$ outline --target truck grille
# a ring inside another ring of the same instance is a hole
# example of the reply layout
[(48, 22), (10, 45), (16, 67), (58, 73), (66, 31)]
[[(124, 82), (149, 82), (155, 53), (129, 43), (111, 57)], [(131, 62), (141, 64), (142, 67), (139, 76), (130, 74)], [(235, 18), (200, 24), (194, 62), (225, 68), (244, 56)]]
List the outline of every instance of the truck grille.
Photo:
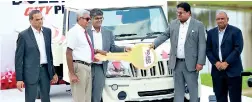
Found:
[(146, 91), (138, 92), (138, 95), (141, 97), (147, 96), (151, 96), (164, 95), (170, 94), (174, 93), (174, 89), (165, 89), (163, 90), (158, 90), (150, 91)]
[(148, 77), (163, 76), (173, 76), (173, 70), (169, 68), (168, 67), (168, 61), (166, 60), (162, 61), (159, 61), (157, 65), (147, 70), (137, 69), (131, 64), (130, 65), (131, 70), (133, 78), (134, 77)]

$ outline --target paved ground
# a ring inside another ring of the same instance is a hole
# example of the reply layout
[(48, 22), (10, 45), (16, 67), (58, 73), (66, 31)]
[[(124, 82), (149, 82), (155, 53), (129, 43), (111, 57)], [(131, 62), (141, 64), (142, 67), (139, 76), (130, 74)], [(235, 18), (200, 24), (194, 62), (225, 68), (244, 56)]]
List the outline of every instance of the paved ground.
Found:
[[(210, 95), (214, 95), (213, 90), (211, 87), (206, 86), (202, 85), (201, 87), (202, 89), (201, 102), (209, 102), (207, 101), (208, 99), (209, 94)], [(246, 97), (247, 96), (242, 96), (242, 102), (252, 102), (252, 98)]]
[[(51, 102), (72, 102), (71, 96), (65, 91), (68, 89), (70, 89), (70, 87), (65, 85), (53, 85), (51, 89)], [(7, 90), (1, 90), (0, 93), (0, 102), (24, 102), (24, 92), (20, 92), (16, 89), (11, 89)], [(208, 102), (208, 97), (209, 95), (213, 95), (212, 89), (211, 87), (203, 86), (202, 84), (202, 89), (201, 102)], [(247, 97), (244, 96), (242, 97), (243, 101), (241, 102), (252, 102), (252, 98)], [(40, 100), (36, 100), (36, 102), (40, 102)]]
[[(72, 102), (71, 96), (65, 91), (68, 89), (70, 89), (70, 87), (65, 85), (53, 85), (51, 88), (51, 102)], [(24, 99), (25, 95), (24, 92), (20, 92), (16, 89), (10, 89), (8, 90), (1, 90), (0, 94), (1, 94), (0, 102), (25, 102)], [(36, 102), (41, 102), (40, 100), (36, 100)]]
[(247, 89), (243, 90), (243, 95), (247, 96), (252, 97), (252, 88)]

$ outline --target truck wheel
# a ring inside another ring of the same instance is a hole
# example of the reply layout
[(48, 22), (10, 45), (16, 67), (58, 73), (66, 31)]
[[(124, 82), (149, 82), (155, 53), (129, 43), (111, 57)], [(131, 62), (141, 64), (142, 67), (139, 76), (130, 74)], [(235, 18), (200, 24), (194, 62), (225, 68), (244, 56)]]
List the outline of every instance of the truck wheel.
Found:
[(216, 97), (215, 95), (209, 95), (209, 102), (217, 102)]
[(190, 101), (185, 98), (184, 99), (184, 102), (188, 102)]
[[(184, 102), (190, 102), (190, 100), (188, 100), (185, 98), (184, 97)], [(200, 102), (200, 98), (198, 98), (198, 102)]]

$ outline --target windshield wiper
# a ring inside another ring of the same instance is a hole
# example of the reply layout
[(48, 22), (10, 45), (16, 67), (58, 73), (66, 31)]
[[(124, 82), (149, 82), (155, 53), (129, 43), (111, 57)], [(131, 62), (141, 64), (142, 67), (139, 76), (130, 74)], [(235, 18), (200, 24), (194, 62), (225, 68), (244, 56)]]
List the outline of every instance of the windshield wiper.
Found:
[(134, 33), (130, 34), (129, 32), (129, 34), (125, 34), (115, 35), (115, 37), (120, 37), (131, 36), (138, 35)]
[(106, 75), (107, 78), (111, 78), (120, 77), (132, 77), (128, 75)]
[(158, 35), (164, 33), (162, 32), (152, 32), (145, 34), (148, 35), (144, 37), (140, 40), (142, 41), (147, 38), (152, 37), (154, 35)]

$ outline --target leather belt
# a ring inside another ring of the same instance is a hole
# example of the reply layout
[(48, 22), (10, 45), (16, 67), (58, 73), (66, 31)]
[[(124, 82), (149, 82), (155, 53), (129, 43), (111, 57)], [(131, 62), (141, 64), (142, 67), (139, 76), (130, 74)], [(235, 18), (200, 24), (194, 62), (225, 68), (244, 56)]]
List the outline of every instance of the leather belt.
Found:
[(92, 65), (91, 64), (84, 61), (78, 60), (73, 60), (73, 62), (83, 64), (88, 66)]
[(185, 61), (185, 58), (176, 58), (176, 60), (181, 61)]
[(40, 67), (49, 67), (47, 65), (49, 64), (40, 64)]

